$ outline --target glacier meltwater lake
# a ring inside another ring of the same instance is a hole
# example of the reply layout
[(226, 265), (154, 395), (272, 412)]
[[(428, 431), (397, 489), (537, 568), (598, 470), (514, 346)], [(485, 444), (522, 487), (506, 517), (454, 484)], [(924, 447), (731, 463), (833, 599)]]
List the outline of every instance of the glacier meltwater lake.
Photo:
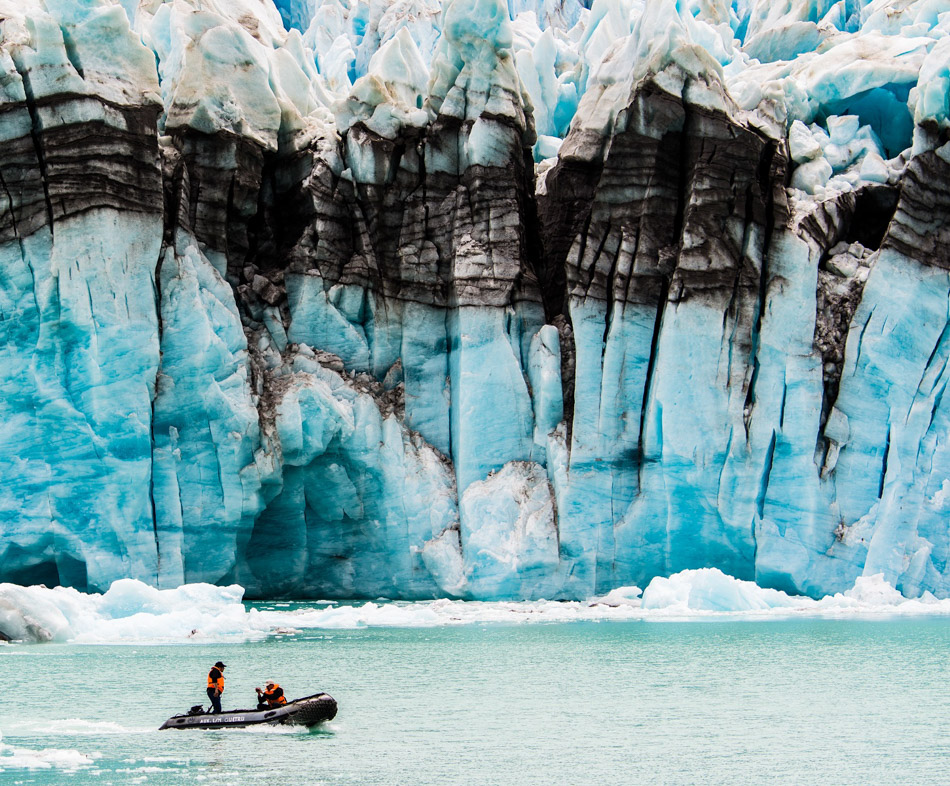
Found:
[[(584, 619), (565, 621), (556, 604), (369, 604), (379, 623), (389, 609), (396, 624), (298, 629), (207, 642), (6, 644), (0, 647), (0, 673), (6, 693), (0, 714), (0, 782), (32, 784), (244, 784), (276, 779), (307, 784), (724, 784), (793, 783), (810, 784), (945, 784), (950, 767), (950, 742), (947, 737), (950, 619), (946, 614), (757, 617), (737, 615)], [(281, 728), (191, 732), (157, 731), (163, 719), (202, 701), (207, 670), (218, 658), (228, 664), (224, 707), (249, 706), (254, 687), (274, 677), (294, 696), (325, 689), (339, 701), (339, 716), (320, 730)], [(304, 617), (316, 604), (244, 604), (242, 620), (270, 614)], [(438, 624), (404, 624), (430, 614), (442, 615)]]

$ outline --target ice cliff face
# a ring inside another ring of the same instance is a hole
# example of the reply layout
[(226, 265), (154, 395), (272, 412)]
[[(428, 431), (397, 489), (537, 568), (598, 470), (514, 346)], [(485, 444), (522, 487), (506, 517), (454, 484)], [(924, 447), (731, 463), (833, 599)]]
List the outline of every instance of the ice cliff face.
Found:
[(880, 574), (907, 595), (950, 595), (950, 408), (942, 403), (950, 359), (950, 17), (943, 3), (575, 0), (278, 0), (0, 0), (0, 580), (102, 589), (123, 576), (165, 587), (196, 581), (242, 583), (255, 596), (580, 597), (707, 565), (785, 591), (819, 595), (848, 589), (858, 576)]

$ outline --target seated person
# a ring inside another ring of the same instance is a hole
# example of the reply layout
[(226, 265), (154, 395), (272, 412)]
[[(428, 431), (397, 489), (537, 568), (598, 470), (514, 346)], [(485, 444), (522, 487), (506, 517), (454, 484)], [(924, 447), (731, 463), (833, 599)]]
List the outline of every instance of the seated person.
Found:
[(258, 696), (258, 704), (257, 709), (260, 710), (271, 708), (278, 707), (287, 703), (283, 690), (278, 684), (273, 681), (266, 681), (264, 691), (259, 687), (255, 689)]

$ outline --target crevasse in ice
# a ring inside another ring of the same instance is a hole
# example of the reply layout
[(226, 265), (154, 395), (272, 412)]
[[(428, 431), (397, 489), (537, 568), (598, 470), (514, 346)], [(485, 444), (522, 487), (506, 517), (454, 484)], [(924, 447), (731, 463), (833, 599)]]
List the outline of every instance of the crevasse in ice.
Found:
[[(187, 582), (240, 583), (253, 596), (581, 598), (689, 570), (718, 569), (777, 591), (825, 596), (877, 575), (908, 596), (950, 595), (950, 412), (943, 406), (950, 356), (950, 192), (950, 7), (940, 2), (705, 0), (277, 0), (0, 0), (0, 580), (101, 590), (125, 576), (167, 589)], [(655, 583), (652, 598), (682, 590)]]

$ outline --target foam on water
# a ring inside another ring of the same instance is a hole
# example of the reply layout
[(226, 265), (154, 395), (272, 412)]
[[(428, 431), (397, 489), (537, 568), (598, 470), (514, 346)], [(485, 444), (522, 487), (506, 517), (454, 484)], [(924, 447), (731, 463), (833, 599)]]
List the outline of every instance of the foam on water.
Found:
[(111, 721), (91, 720), (79, 718), (56, 719), (40, 718), (35, 719), (20, 718), (17, 725), (17, 731), (19, 735), (74, 736), (86, 737), (91, 736), (111, 736), (149, 733), (155, 730), (153, 726), (129, 726)]
[(2, 735), (0, 735), (0, 773), (13, 770), (54, 770), (73, 771), (92, 765), (97, 757), (96, 754), (85, 754), (77, 750), (67, 749), (47, 748), (36, 750), (8, 745), (2, 742)]
[(851, 590), (817, 600), (762, 587), (731, 577), (714, 568), (683, 571), (668, 578), (656, 577), (646, 588), (624, 587), (585, 602), (563, 601), (496, 602), (440, 600), (413, 602), (368, 602), (361, 604), (318, 603), (313, 606), (287, 609), (285, 604), (249, 610), (242, 602), (243, 590), (238, 586), (186, 585), (173, 590), (159, 590), (132, 579), (117, 580), (105, 594), (85, 594), (69, 588), (25, 587), (0, 583), (0, 630), (16, 641), (37, 642), (50, 641), (93, 644), (199, 643), (254, 640), (273, 635), (295, 635), (306, 629), (349, 629), (363, 627), (432, 627), (470, 624), (684, 619), (722, 616), (745, 618), (787, 616), (950, 615), (950, 599), (939, 600), (927, 592), (918, 599), (906, 599), (879, 575), (858, 578)]

